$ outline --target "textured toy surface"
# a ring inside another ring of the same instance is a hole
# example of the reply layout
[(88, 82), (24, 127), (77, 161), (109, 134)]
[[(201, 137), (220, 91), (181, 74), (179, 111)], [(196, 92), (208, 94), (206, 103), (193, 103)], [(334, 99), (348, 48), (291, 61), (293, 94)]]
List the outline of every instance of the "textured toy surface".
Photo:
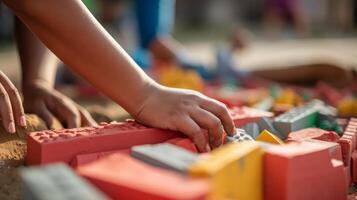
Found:
[(248, 135), (244, 129), (238, 129), (237, 127), (236, 131), (236, 135), (232, 136), (226, 136), (225, 144), (226, 143), (236, 143), (246, 141), (254, 141), (254, 139), (249, 135)]
[(199, 160), (199, 161), (193, 164), (189, 169), (189, 174), (194, 177), (208, 177), (212, 182), (212, 193), (210, 197), (212, 199), (230, 199), (253, 200), (259, 200), (263, 198), (262, 187), (262, 158), (263, 152), (257, 143), (253, 142), (242, 142), (237, 144), (228, 144), (220, 148), (215, 150), (208, 156)]
[(198, 160), (198, 155), (186, 150), (171, 144), (167, 144), (163, 143), (164, 144), (146, 145), (136, 146), (132, 147), (132, 156), (149, 164), (160, 167), (177, 171), (182, 173), (186, 173), (190, 165)]
[(105, 200), (109, 199), (96, 188), (91, 185), (85, 180), (75, 174), (72, 169), (64, 164), (57, 163), (46, 166), (40, 167), (36, 167), (21, 169), (20, 172), (23, 184), (22, 185), (22, 199), (27, 200), (46, 200), (50, 199), (61, 200), (75, 199), (98, 200)]
[(72, 129), (67, 129), (55, 131), (50, 131), (34, 132), (29, 135), (28, 140), (28, 151), (27, 164), (31, 165), (48, 163), (52, 162), (61, 161), (69, 163), (77, 154), (99, 152), (126, 149), (135, 145), (150, 144), (163, 142), (169, 139), (181, 136), (179, 133), (170, 131), (146, 127), (135, 122), (131, 122), (119, 123), (115, 122), (110, 124), (103, 124), (97, 127), (92, 127)]
[(292, 132), (290, 133), (285, 141), (287, 142), (296, 141), (301, 141), (311, 139), (321, 140), (323, 141), (336, 142), (339, 140), (339, 136), (334, 132), (330, 131), (326, 131), (318, 128), (306, 128), (308, 129), (303, 129), (298, 131)]
[(247, 107), (235, 107), (231, 109), (230, 108), (230, 112), (233, 120), (237, 128), (239, 128), (249, 123), (255, 122), (262, 118), (263, 117), (273, 117), (273, 113), (260, 110)]
[(335, 150), (336, 143), (331, 143), (327, 145), (329, 142), (320, 143), (303, 141), (302, 143), (293, 143), (285, 145), (279, 145), (271, 146), (265, 149), (264, 160), (264, 169), (265, 175), (264, 182), (265, 187), (264, 192), (266, 200), (302, 200), (345, 200), (347, 191), (346, 184), (346, 178), (343, 163), (339, 160), (333, 158), (329, 152), (330, 149)]
[(149, 165), (130, 157), (130, 156), (118, 153), (103, 158), (95, 162), (81, 166), (77, 169), (78, 173), (86, 178), (99, 188), (111, 198), (114, 199), (126, 199), (145, 200), (149, 199), (166, 200), (204, 200), (207, 196), (210, 190), (210, 186), (208, 180), (204, 179), (193, 179), (177, 173)]

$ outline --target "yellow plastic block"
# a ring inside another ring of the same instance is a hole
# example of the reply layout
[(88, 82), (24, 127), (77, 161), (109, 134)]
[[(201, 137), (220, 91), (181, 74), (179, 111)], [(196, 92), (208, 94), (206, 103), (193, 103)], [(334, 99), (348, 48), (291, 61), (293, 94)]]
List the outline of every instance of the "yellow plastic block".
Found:
[(228, 144), (211, 152), (211, 154), (206, 157), (204, 157), (194, 164), (189, 167), (189, 175), (195, 177), (204, 177), (209, 178), (212, 182), (212, 191), (209, 200), (216, 200), (228, 199), (233, 200), (261, 200), (263, 197), (263, 189), (262, 158), (263, 152), (258, 143), (254, 142), (240, 142), (242, 143)]
[(284, 144), (284, 142), (279, 138), (273, 134), (266, 130), (265, 130), (261, 132), (260, 135), (257, 136), (256, 141), (260, 141), (274, 144)]
[(338, 103), (337, 107), (339, 116), (346, 117), (357, 116), (357, 100), (352, 98), (347, 98)]
[(203, 81), (201, 77), (200, 77), (198, 73), (192, 70), (184, 70), (177, 67), (168, 67), (167, 69), (163, 70), (161, 70), (159, 77), (159, 82), (164, 85), (170, 87), (181, 88), (190, 89), (198, 91), (202, 91), (203, 89)]

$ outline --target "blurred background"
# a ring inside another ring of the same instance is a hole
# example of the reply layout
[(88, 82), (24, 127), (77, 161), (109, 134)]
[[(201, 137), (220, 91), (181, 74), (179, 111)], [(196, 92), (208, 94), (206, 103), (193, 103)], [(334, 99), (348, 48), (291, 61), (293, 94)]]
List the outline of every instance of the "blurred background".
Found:
[[(172, 36), (194, 62), (202, 63), (207, 66), (214, 66), (216, 62), (215, 52), (218, 46), (229, 44), (233, 35), (237, 33), (242, 47), (238, 52), (234, 52), (233, 64), (242, 69), (250, 70), (280, 67), (286, 67), (308, 63), (333, 63), (339, 66), (354, 68), (357, 64), (357, 0), (316, 0), (312, 1), (306, 0), (222, 0), (218, 1), (210, 0), (179, 0), (175, 1), (169, 0), (161, 0), (172, 6), (159, 8), (168, 16), (162, 18), (172, 25)], [(92, 13), (113, 36), (133, 57), (139, 45), (138, 36), (138, 22), (135, 4), (140, 0), (84, 0), (85, 4)], [(0, 67), (18, 86), (20, 80), (19, 61), (14, 42), (13, 15), (5, 6), (0, 4)], [(65, 90), (65, 94), (74, 97), (73, 90)], [(144, 1), (149, 4), (152, 0)]]

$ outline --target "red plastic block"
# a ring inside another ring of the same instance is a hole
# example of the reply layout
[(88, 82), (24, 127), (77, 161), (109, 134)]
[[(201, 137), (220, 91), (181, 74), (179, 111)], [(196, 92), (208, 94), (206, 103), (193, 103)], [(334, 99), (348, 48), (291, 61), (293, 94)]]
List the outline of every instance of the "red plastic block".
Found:
[(297, 141), (302, 141), (310, 139), (323, 140), (321, 141), (337, 142), (339, 138), (339, 137), (336, 133), (332, 131), (328, 131), (317, 128), (307, 128), (298, 131), (292, 132), (289, 134), (286, 140), (286, 142)]
[(321, 82), (319, 82), (316, 88), (316, 92), (321, 96), (330, 104), (336, 106), (339, 102), (341, 100), (344, 98), (344, 95), (342, 94), (336, 89), (330, 86), (325, 83)]
[(86, 154), (82, 154), (76, 155), (74, 159), (70, 162), (70, 166), (74, 168), (76, 168), (82, 165), (92, 162), (109, 155), (117, 153), (122, 153), (127, 155), (131, 155), (131, 149), (125, 149), (123, 150), (113, 151), (99, 152)]
[(78, 173), (86, 178), (113, 199), (154, 200), (205, 200), (210, 189), (209, 182), (207, 179), (193, 179), (175, 172), (159, 168), (157, 168), (134, 159), (127, 155), (118, 153), (80, 167), (77, 169)]
[(194, 143), (190, 140), (192, 139), (186, 138), (173, 138), (175, 139), (171, 139), (165, 142), (168, 143), (173, 144), (183, 148), (189, 151), (196, 153), (198, 153), (198, 150)]
[(150, 144), (163, 142), (169, 139), (179, 137), (181, 133), (153, 128), (149, 128), (132, 121), (130, 122), (120, 123), (116, 122), (109, 124), (105, 123), (97, 127), (92, 127), (51, 131), (32, 132), (28, 137), (27, 152), (27, 164), (31, 165), (48, 163), (60, 161), (68, 163), (78, 154), (100, 152), (127, 149), (135, 145)]
[(350, 164), (351, 154), (353, 150), (352, 147), (352, 140), (348, 138), (342, 137), (338, 140), (339, 145), (340, 144), (342, 152), (343, 161), (345, 166), (350, 166)]
[(247, 107), (243, 106), (245, 107), (235, 107), (231, 109), (230, 110), (231, 115), (236, 127), (238, 128), (243, 126), (249, 123), (256, 122), (261, 118), (264, 117), (273, 117), (274, 114), (270, 112), (262, 111), (260, 110)]
[(352, 164), (351, 163), (352, 177), (352, 181), (353, 183), (357, 183), (357, 150), (354, 150), (351, 156)]
[[(330, 145), (324, 145), (323, 143), (303, 141), (302, 143), (295, 142), (284, 145), (271, 145), (265, 148), (264, 163), (264, 194), (265, 200), (339, 200), (346, 200), (347, 196), (346, 178), (343, 163), (339, 160), (334, 159), (329, 153)], [(327, 144), (331, 142), (324, 142)]]

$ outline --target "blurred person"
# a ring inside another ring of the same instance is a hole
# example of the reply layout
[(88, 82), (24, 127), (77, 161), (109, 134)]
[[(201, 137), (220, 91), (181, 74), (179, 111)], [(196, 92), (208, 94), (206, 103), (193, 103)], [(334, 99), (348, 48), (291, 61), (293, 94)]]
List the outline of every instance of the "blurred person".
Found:
[(306, 14), (304, 12), (302, 5), (301, 0), (265, 0), (264, 5), (264, 20), (265, 28), (267, 32), (268, 36), (275, 36), (280, 33), (284, 23), (291, 22), (296, 32), (300, 36), (305, 36), (309, 30), (307, 18)]
[[(120, 46), (104, 29), (90, 13), (81, 1), (43, 0), (24, 1), (20, 0), (2, 0), (15, 14), (51, 51), (76, 72), (102, 92), (111, 98), (125, 109), (139, 122), (154, 127), (179, 131), (191, 138), (201, 152), (206, 152), (221, 145), (224, 131), (230, 135), (235, 135), (234, 124), (226, 107), (221, 103), (205, 96), (195, 91), (169, 88), (158, 84), (146, 75)], [(208, 141), (202, 132), (201, 128), (208, 130)], [(19, 111), (20, 126), (23, 116), (23, 111)], [(16, 94), (14, 87), (10, 87), (10, 94)], [(10, 110), (2, 109), (2, 113), (9, 114)], [(0, 109), (10, 102), (1, 104)], [(20, 101), (15, 105), (21, 105)], [(19, 100), (19, 96), (14, 101)]]
[(268, 69), (261, 70), (245, 71), (234, 65), (232, 58), (234, 53), (239, 53), (245, 49), (249, 44), (248, 39), (247, 41), (248, 34), (247, 30), (238, 29), (229, 37), (228, 46), (218, 49), (217, 54), (218, 78), (223, 79), (227, 77), (237, 80), (243, 83), (246, 81), (259, 83), (260, 82), (264, 84), (269, 81), (273, 81), (283, 83), (305, 85), (313, 85), (321, 81), (325, 82), (335, 87), (342, 88), (351, 84), (355, 76), (352, 66), (341, 66), (329, 63), (311, 63), (295, 65), (289, 65), (277, 67), (276, 66), (268, 67)]

